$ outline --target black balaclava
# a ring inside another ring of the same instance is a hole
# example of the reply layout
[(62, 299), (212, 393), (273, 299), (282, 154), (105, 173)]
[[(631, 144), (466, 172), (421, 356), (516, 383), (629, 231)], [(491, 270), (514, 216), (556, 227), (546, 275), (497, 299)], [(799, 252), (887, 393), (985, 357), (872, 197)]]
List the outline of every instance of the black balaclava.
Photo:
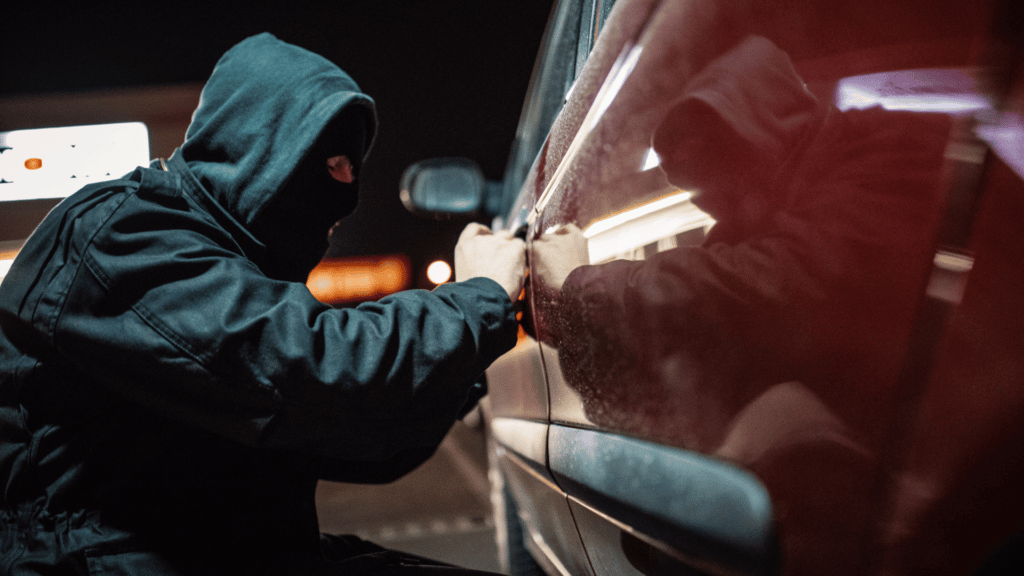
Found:
[[(366, 143), (367, 121), (360, 109), (349, 109), (344, 111), (328, 125), (292, 174), (280, 193), (263, 209), (250, 226), (252, 232), (267, 248), (263, 269), (268, 277), (281, 280), (303, 282), (321, 259), (328, 248), (328, 234), (334, 224), (355, 209), (358, 199), (358, 179)], [(337, 156), (346, 156), (352, 164), (353, 183), (337, 181), (328, 171), (327, 160)]]
[[(348, 75), (327, 59), (264, 33), (244, 40), (223, 55), (204, 88), (182, 147), (177, 153), (210, 197), (253, 238), (263, 247), (246, 253), (269, 278), (303, 283), (326, 250), (330, 227), (353, 210), (357, 200), (358, 174), (377, 128), (373, 102)], [(349, 158), (355, 178), (352, 183), (338, 182), (329, 173), (326, 159), (343, 154)]]

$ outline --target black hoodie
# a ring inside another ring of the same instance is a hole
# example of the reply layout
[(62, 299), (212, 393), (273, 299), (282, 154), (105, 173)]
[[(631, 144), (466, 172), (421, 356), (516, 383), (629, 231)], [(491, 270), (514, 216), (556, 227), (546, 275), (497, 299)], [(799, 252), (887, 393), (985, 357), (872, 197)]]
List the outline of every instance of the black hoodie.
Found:
[[(0, 478), (5, 484), (0, 518), (0, 574), (77, 574), (107, 570), (149, 574), (272, 573), (316, 560), (319, 537), (314, 506), (314, 487), (319, 478), (363, 482), (390, 481), (426, 459), (451, 427), (479, 373), (516, 342), (516, 324), (507, 295), (498, 284), (485, 278), (398, 294), (350, 310), (334, 309), (315, 300), (301, 281), (323, 253), (329, 226), (354, 208), (361, 160), (375, 130), (373, 103), (348, 76), (327, 60), (265, 34), (244, 41), (225, 54), (212, 74), (181, 149), (166, 162), (139, 169), (117, 181), (87, 186), (57, 206), (27, 242), (0, 288)], [(337, 153), (351, 157), (357, 181), (345, 185), (329, 178), (324, 161)]]

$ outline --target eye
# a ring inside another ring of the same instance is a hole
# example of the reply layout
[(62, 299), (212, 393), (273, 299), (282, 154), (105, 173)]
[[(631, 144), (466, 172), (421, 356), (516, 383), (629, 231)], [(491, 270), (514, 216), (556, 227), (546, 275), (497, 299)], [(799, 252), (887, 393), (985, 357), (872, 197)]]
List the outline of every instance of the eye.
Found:
[(330, 157), (326, 162), (330, 175), (336, 180), (345, 183), (352, 183), (354, 179), (353, 167), (351, 162), (348, 157), (344, 155)]

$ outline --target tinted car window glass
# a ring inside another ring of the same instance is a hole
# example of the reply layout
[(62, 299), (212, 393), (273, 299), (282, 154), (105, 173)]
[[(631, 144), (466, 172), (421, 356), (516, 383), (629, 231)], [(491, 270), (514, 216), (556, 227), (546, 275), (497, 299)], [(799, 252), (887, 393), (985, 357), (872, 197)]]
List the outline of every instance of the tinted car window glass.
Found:
[(590, 52), (594, 40), (596, 36), (596, 7), (595, 2), (589, 1), (584, 3), (581, 12), (579, 38), (576, 51), (576, 60), (574, 77), (579, 74), (583, 67)]
[(504, 181), (502, 209), (507, 210), (515, 199), (530, 167), (544, 142), (552, 123), (564, 104), (564, 97), (572, 82), (574, 73), (582, 0), (561, 0), (553, 8), (550, 22), (543, 38), (517, 131)]
[(581, 11), (579, 40), (577, 50), (576, 75), (580, 74), (597, 37), (602, 29), (614, 5), (614, 0), (593, 0), (585, 3)]
[(592, 104), (602, 88), (604, 79), (616, 64), (624, 45), (629, 42), (633, 42), (659, 3), (655, 0), (636, 0), (627, 4), (620, 10), (612, 9), (584, 66), (567, 96), (565, 105), (552, 126), (548, 137), (539, 153), (536, 163), (524, 182), (523, 192), (533, 198), (541, 195), (549, 186), (551, 180), (560, 167), (563, 158), (588, 115)]
[(605, 22), (610, 14), (615, 3), (615, 0), (599, 0), (597, 11), (597, 24), (596, 29), (599, 34)]
[[(913, 347), (917, 312), (925, 305), (949, 183), (945, 176), (975, 117), (992, 107), (975, 49), (986, 11), (958, 2), (747, 3), (696, 1), (661, 4), (638, 33), (622, 40), (612, 65), (585, 67), (577, 82), (595, 87), (577, 129), (551, 135), (565, 140), (564, 154), (546, 165), (532, 231), (531, 257), (535, 324), (552, 384), (552, 420), (645, 438), (723, 458), (755, 473), (768, 488), (777, 510), (785, 564), (792, 573), (854, 573), (877, 547), (898, 546), (876, 523), (889, 514), (876, 479), (892, 473), (889, 446), (906, 440), (893, 420), (907, 414), (903, 369)], [(961, 546), (961, 528), (949, 524), (928, 550)], [(1008, 345), (998, 360), (1019, 366)], [(1014, 254), (991, 268), (1021, 266)], [(559, 275), (559, 266), (576, 257), (568, 277)], [(985, 373), (986, 366), (960, 354), (965, 364)], [(560, 408), (556, 397), (564, 393), (576, 399)]]

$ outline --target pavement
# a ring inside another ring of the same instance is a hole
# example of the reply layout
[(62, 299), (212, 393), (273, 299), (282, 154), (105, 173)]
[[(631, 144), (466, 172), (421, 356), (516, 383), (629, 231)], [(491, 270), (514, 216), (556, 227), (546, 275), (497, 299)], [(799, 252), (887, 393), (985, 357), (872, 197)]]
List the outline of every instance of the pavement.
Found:
[(321, 481), (317, 491), (317, 507), (321, 532), (335, 534), (354, 534), (379, 545), (473, 569), (500, 572), (494, 535), (494, 525), (489, 498), (486, 446), (482, 426), (472, 426), (459, 421), (431, 459), (401, 479), (386, 485), (358, 485)]

